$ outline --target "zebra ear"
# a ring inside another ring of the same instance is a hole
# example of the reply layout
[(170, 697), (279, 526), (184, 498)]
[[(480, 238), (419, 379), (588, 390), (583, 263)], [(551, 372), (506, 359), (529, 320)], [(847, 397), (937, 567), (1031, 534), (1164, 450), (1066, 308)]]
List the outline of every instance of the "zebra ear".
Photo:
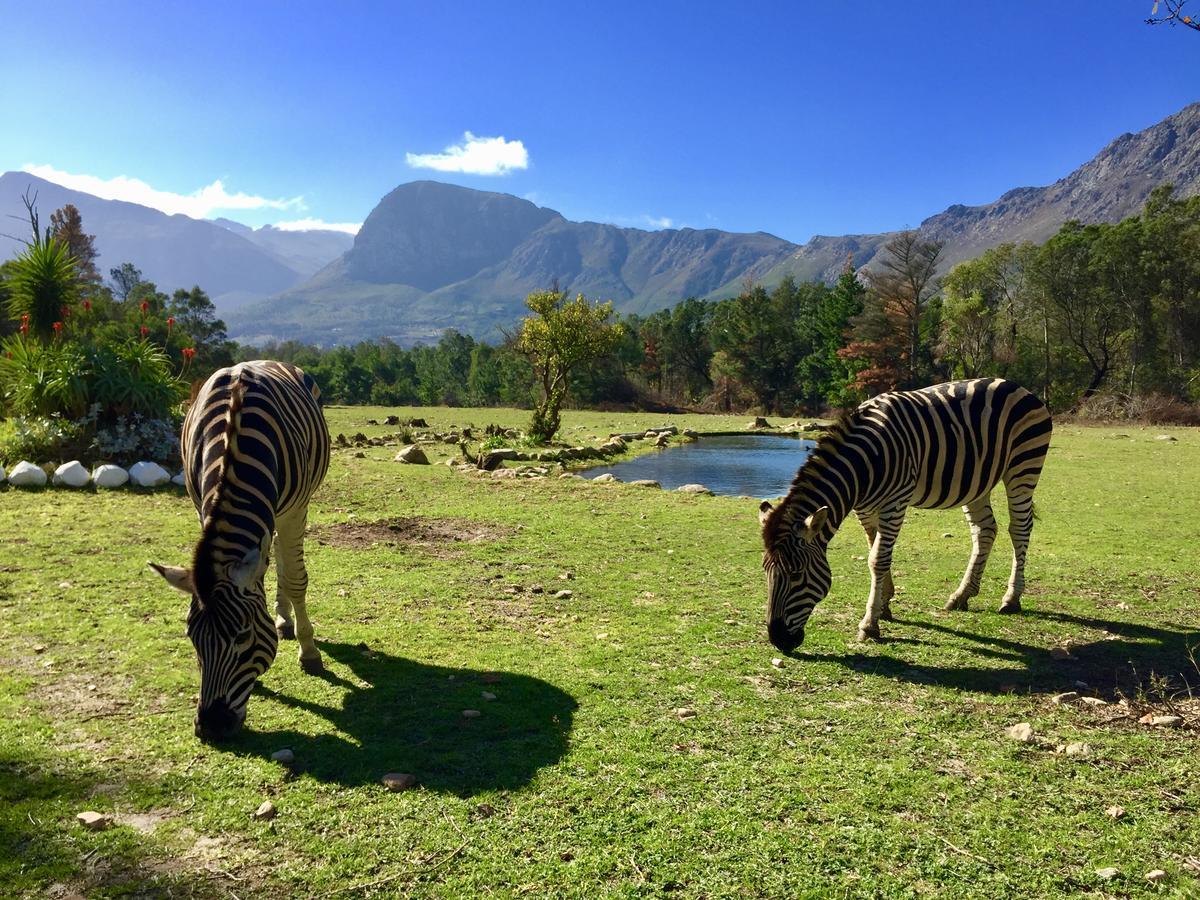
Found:
[(821, 532), (827, 521), (829, 509), (826, 505), (818, 509), (811, 515), (805, 519), (802, 535), (806, 540), (811, 540), (817, 537)]
[(759, 510), (759, 520), (761, 525), (765, 525), (765, 524), (773, 509), (772, 505), (768, 501), (764, 500), (760, 505)]
[(193, 594), (193, 582), (191, 570), (180, 567), (159, 565), (153, 562), (148, 562), (149, 566), (161, 576), (172, 588), (189, 595)]
[(253, 585), (259, 574), (261, 559), (261, 553), (257, 547), (247, 552), (241, 561), (233, 565), (230, 570), (230, 578), (242, 588), (248, 588)]

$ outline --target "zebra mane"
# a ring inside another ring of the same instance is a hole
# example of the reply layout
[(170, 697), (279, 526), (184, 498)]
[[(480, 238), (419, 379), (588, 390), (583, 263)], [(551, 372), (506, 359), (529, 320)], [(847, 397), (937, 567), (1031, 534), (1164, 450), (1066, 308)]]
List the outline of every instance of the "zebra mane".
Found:
[(197, 597), (208, 598), (215, 583), (218, 561), (215, 555), (214, 541), (218, 534), (219, 512), (225, 504), (226, 496), (230, 486), (229, 476), (233, 468), (237, 439), (246, 391), (240, 368), (230, 382), (230, 392), (224, 432), (224, 448), (217, 475), (217, 485), (202, 524), (202, 535), (196, 546), (193, 562), (193, 578)]
[(850, 432), (859, 419), (859, 411), (855, 410), (842, 410), (835, 422), (822, 434), (811, 454), (800, 467), (787, 495), (772, 511), (763, 524), (763, 542), (768, 555), (772, 553), (780, 541), (791, 529), (796, 515), (798, 502), (843, 447)]

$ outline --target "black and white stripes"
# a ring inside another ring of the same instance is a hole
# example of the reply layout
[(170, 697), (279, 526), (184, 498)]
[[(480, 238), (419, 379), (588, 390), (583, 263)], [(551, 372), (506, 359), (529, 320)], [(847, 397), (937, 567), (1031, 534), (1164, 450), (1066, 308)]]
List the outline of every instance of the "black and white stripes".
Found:
[[(197, 651), (201, 674), (201, 689), (196, 721), (197, 736), (219, 739), (236, 731), (244, 719), (250, 690), (274, 659), (279, 638), (299, 638), (301, 663), (306, 671), (320, 671), (322, 665), (305, 605), (307, 578), (303, 557), (303, 540), (309, 500), (324, 477), (329, 461), (329, 438), (315, 383), (298, 368), (274, 361), (256, 361), (217, 371), (202, 386), (185, 419), (181, 443), (187, 489), (200, 516), (202, 531), (190, 569), (154, 566), (173, 586), (192, 595), (186, 630)], [(275, 620), (268, 614), (263, 581), (273, 540), (277, 548), (278, 585)]]
[(859, 639), (879, 637), (879, 619), (890, 619), (892, 549), (908, 507), (939, 508), (963, 506), (971, 531), (974, 547), (963, 580), (946, 605), (948, 609), (966, 609), (968, 599), (975, 595), (997, 531), (990, 503), (991, 490), (1003, 480), (1010, 510), (1010, 533), (1014, 548), (1012, 572), (1000, 612), (1018, 612), (1024, 584), (1023, 569), (1033, 520), (1032, 499), (1050, 441), (1051, 421), (1046, 408), (1034, 395), (1014, 383), (994, 378), (948, 383), (921, 390), (883, 394), (863, 404), (825, 435), (799, 472), (786, 499), (774, 510), (766, 501), (760, 506), (768, 584), (768, 632), (773, 643), (787, 653), (803, 642), (805, 625), (814, 607), (829, 591), (831, 576), (825, 552), (831, 538), (851, 509), (857, 513), (870, 541), (871, 595), (858, 633)]

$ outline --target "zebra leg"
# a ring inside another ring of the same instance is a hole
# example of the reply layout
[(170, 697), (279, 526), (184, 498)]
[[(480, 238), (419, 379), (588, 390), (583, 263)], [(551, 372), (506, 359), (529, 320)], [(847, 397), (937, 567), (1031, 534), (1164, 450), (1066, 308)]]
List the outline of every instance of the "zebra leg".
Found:
[(308, 579), (303, 556), (303, 543), (307, 513), (307, 509), (277, 522), (277, 611), (285, 605), (295, 610), (295, 635), (300, 645), (299, 658), (301, 669), (310, 674), (323, 672), (322, 656), (313, 639), (314, 630), (306, 610), (306, 592)]
[(999, 609), (999, 613), (1015, 613), (1021, 611), (1020, 599), (1024, 589), (1024, 566), (1033, 523), (1033, 488), (1036, 484), (1038, 473), (1034, 473), (1031, 484), (1029, 476), (1014, 483), (1006, 480), (1005, 485), (1010, 515), (1009, 533), (1013, 544), (1013, 566), (1007, 589)]
[(879, 620), (885, 604), (886, 587), (891, 581), (890, 567), (893, 548), (904, 518), (905, 506), (883, 512), (879, 517), (876, 534), (869, 557), (869, 566), (871, 570), (871, 592), (864, 617), (859, 625), (857, 640), (862, 641), (880, 639)]
[(986, 495), (963, 507), (970, 529), (972, 540), (972, 552), (964, 575), (959, 587), (950, 597), (944, 608), (948, 610), (967, 610), (968, 600), (979, 593), (981, 578), (993, 545), (997, 530), (989, 495)]
[[(893, 615), (890, 607), (890, 603), (894, 596), (894, 586), (890, 569), (885, 576), (883, 588), (883, 604), (878, 617), (884, 621), (893, 621)], [(869, 550), (874, 544), (878, 528), (878, 513), (865, 513), (860, 511), (858, 514), (867, 536)]]
[[(280, 640), (295, 640), (295, 628), (292, 614), (293, 610), (288, 590), (285, 588), (282, 573), (282, 568), (277, 565), (277, 588), (275, 610), (275, 625), (277, 634)], [(277, 534), (275, 547), (280, 547), (282, 543)]]

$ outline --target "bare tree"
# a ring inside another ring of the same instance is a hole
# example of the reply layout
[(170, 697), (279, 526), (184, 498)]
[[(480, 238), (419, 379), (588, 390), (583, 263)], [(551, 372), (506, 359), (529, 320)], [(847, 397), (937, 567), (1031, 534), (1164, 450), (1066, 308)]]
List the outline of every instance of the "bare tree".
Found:
[[(1154, 25), (1163, 24), (1175, 25), (1181, 24), (1194, 30), (1200, 31), (1200, 23), (1190, 15), (1184, 14), (1183, 8), (1188, 0), (1155, 0), (1150, 17), (1144, 21), (1148, 24)], [(1167, 15), (1158, 16), (1160, 4), (1166, 7)]]
[(867, 280), (874, 298), (894, 324), (907, 358), (903, 378), (911, 387), (921, 380), (920, 360), (926, 353), (925, 316), (929, 302), (936, 294), (938, 285), (935, 275), (943, 244), (939, 241), (923, 239), (915, 229), (900, 233), (885, 245), (879, 269), (867, 270)]

